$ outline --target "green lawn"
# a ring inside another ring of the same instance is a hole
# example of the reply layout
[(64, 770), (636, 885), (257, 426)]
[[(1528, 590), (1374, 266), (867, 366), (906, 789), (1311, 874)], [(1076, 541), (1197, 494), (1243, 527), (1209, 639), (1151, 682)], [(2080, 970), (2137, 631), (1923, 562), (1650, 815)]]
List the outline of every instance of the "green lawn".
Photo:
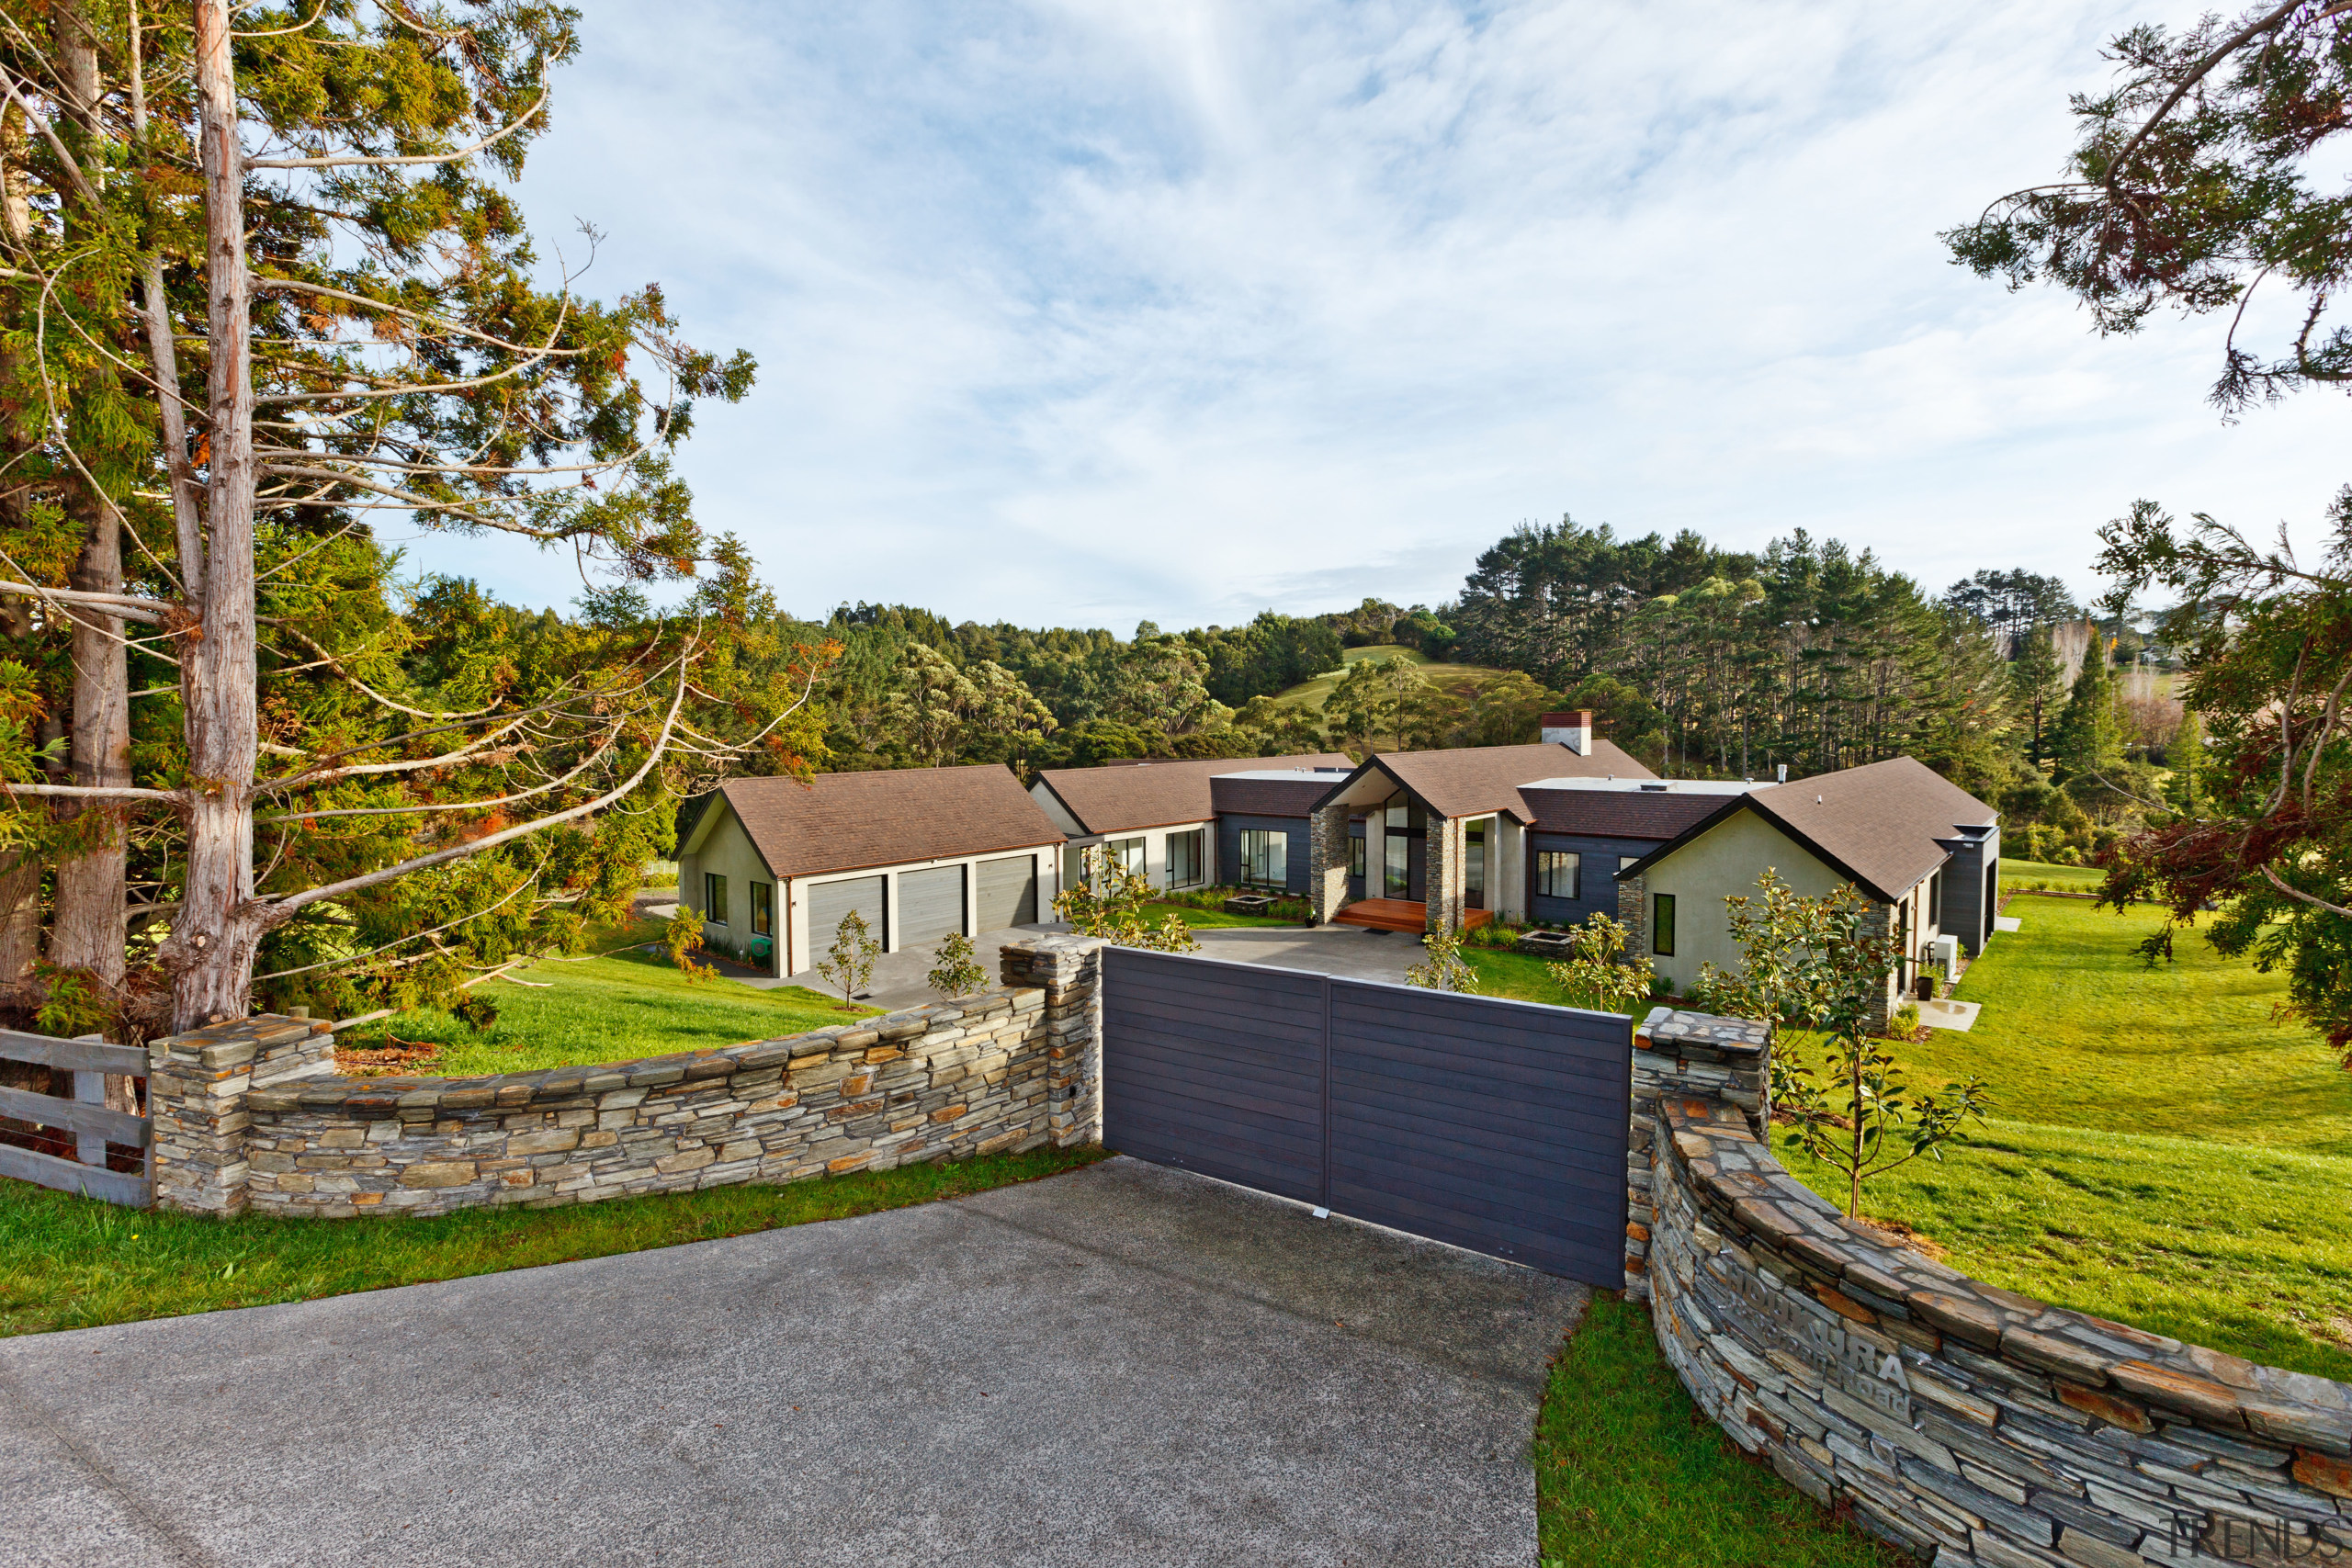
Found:
[(1907, 1561), (1892, 1549), (1841, 1523), (1740, 1450), (1698, 1411), (1657, 1348), (1648, 1314), (1639, 1306), (1601, 1294), (1552, 1365), (1532, 1454), (1538, 1488), (1539, 1562), (1545, 1568), (1894, 1568)]
[(2019, 892), (2040, 887), (2063, 891), (2095, 891), (2104, 884), (2105, 873), (2098, 867), (2064, 865), (2023, 860), (2003, 858), (1999, 863), (2000, 886), (2005, 892)]
[[(606, 1062), (694, 1050), (806, 1032), (876, 1012), (870, 1008), (843, 1009), (839, 999), (797, 987), (760, 991), (724, 977), (690, 980), (658, 953), (633, 949), (587, 960), (548, 959), (517, 972), (527, 986), (496, 979), (475, 988), (499, 1008), (498, 1021), (480, 1032), (437, 1008), (408, 1011), (345, 1037), (344, 1045), (363, 1050), (397, 1040), (436, 1043), (444, 1048), (429, 1066), (402, 1068), (451, 1077)], [(657, 936), (659, 922), (645, 922), (614, 937)]]
[[(1989, 1080), (1998, 1116), (1939, 1164), (1921, 1160), (1867, 1187), (1865, 1213), (1902, 1222), (1950, 1249), (1950, 1262), (1982, 1279), (2066, 1305), (2292, 1369), (2352, 1380), (2352, 1085), (2335, 1055), (2308, 1027), (2270, 1021), (2285, 982), (2215, 954), (2194, 931), (2177, 934), (2175, 963), (2149, 968), (2131, 949), (2161, 921), (2154, 909), (2104, 910), (2083, 901), (2019, 896), (2007, 906), (2023, 929), (1996, 936), (1956, 992), (1984, 1008), (1971, 1032), (1932, 1031), (1927, 1043), (1895, 1048), (1913, 1085), (1928, 1089), (1974, 1072)], [(1792, 1173), (1842, 1204), (1839, 1179), (1785, 1145), (1782, 1154)], [(1784, 1036), (1784, 1048), (1803, 1055), (1807, 1042)]]
[(1045, 1150), (817, 1179), (781, 1186), (743, 1185), (548, 1209), (472, 1210), (442, 1216), (348, 1220), (244, 1217), (234, 1222), (156, 1211), (133, 1211), (11, 1180), (0, 1180), (0, 1335), (26, 1334), (322, 1297), (618, 1254), (896, 1208), (1057, 1174), (1104, 1158), (1102, 1149)]

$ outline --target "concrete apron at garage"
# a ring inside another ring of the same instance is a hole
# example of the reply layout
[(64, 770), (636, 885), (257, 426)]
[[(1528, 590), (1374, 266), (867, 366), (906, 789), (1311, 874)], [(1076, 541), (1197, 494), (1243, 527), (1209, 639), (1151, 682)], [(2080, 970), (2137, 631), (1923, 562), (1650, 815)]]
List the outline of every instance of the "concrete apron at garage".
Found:
[(685, 1247), (400, 1290), (0, 1342), (0, 1540), (43, 1561), (85, 1564), (1530, 1564), (1536, 1546), (1530, 1440), (1547, 1359), (1584, 1309), (1582, 1288), (1531, 1270), (1130, 1159), (959, 1201)]

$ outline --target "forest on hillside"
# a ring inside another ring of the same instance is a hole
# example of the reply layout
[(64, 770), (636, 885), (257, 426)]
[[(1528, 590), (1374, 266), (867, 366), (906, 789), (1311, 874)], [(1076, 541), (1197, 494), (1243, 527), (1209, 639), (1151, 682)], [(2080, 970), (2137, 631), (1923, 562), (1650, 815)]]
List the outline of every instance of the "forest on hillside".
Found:
[[(821, 689), (824, 769), (842, 770), (1002, 761), (1023, 772), (1115, 760), (1504, 744), (1533, 739), (1542, 712), (1590, 706), (1601, 733), (1668, 777), (1794, 777), (1909, 753), (2004, 808), (2020, 848), (2064, 859), (2087, 858), (2165, 788), (2184, 738), (2169, 650), (2149, 640), (2133, 616), (2090, 617), (2056, 578), (1987, 568), (1936, 594), (1872, 556), (1799, 531), (1752, 554), (1716, 547), (1693, 532), (1626, 537), (1568, 520), (1514, 530), (1479, 556), (1454, 601), (1433, 607), (1382, 602), (1306, 617), (1266, 611), (1246, 625), (1167, 632), (1146, 621), (1125, 638), (1107, 629), (954, 623), (922, 608), (859, 603), (819, 623), (779, 623), (773, 642), (838, 649)], [(1281, 694), (1339, 666), (1359, 649), (1318, 705)], [(1480, 666), (1484, 678), (1468, 685), (1442, 679), (1447, 664)]]

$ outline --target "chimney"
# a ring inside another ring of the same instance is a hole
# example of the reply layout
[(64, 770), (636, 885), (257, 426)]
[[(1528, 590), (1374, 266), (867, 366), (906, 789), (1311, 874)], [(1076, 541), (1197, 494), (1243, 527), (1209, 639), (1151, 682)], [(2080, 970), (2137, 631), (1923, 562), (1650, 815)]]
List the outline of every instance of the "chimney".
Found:
[(1581, 709), (1566, 712), (1544, 714), (1539, 717), (1542, 742), (1565, 745), (1580, 755), (1591, 755), (1593, 742), (1590, 709)]

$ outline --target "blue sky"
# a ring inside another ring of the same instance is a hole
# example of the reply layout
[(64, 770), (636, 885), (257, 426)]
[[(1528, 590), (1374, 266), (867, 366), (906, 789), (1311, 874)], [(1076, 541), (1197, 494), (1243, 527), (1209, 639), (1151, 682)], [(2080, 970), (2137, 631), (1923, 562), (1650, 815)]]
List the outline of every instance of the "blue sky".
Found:
[[(2098, 341), (2054, 294), (2009, 295), (1950, 265), (1934, 236), (2006, 189), (2052, 175), (2071, 141), (2064, 96), (2105, 81), (2098, 43), (2133, 20), (2188, 20), (2197, 8), (2169, 4), (1586, 3), (1565, 5), (1064, 0), (964, 4), (587, 0), (585, 58), (567, 73), (523, 191), (545, 245), (577, 253), (576, 219), (607, 232), (587, 287), (604, 296), (661, 279), (699, 344), (752, 349), (763, 370), (746, 403), (706, 410), (682, 462), (707, 525), (743, 536), (787, 607), (809, 615), (857, 598), (918, 603), (958, 619), (1169, 627), (1453, 593), (1478, 551), (1519, 522), (1577, 519), (1754, 547), (1799, 525), (1867, 547), (1937, 589), (1976, 567), (2030, 567), (2090, 589), (2095, 527), (2143, 495), (2251, 525), (2308, 524), (2344, 479), (2344, 408), (2319, 393), (2225, 427), (2200, 400), (2218, 366), (2218, 326), (2165, 321), (2135, 339)], [(569, 561), (500, 540), (414, 543), (413, 565), (472, 573), (510, 599), (560, 605), (579, 590)]]

